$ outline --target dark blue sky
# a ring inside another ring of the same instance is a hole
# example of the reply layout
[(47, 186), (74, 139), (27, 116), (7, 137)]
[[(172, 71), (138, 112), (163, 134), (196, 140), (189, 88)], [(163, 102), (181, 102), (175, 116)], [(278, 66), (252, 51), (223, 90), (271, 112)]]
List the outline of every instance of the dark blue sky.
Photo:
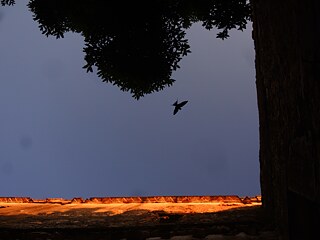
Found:
[[(0, 192), (0, 196), (28, 196), (36, 198), (57, 197), (127, 196), (132, 195), (219, 195), (224, 194), (253, 195), (260, 194), (258, 148), (258, 119), (256, 98), (253, 42), (251, 38), (251, 24), (245, 32), (232, 31), (230, 39), (223, 41), (215, 38), (217, 32), (204, 30), (200, 24), (195, 24), (187, 33), (192, 52), (179, 63), (181, 67), (172, 77), (177, 80), (172, 87), (167, 88), (163, 91), (145, 97), (137, 101), (131, 97), (129, 93), (121, 92), (117, 87), (104, 83), (93, 73), (86, 73), (84, 68), (83, 38), (78, 34), (69, 33), (62, 39), (48, 38), (41, 34), (36, 23), (32, 19), (32, 14), (26, 10), (26, 0), (21, 0), (13, 7), (0, 7)], [(176, 116), (172, 115), (172, 103), (178, 98), (190, 101)]]

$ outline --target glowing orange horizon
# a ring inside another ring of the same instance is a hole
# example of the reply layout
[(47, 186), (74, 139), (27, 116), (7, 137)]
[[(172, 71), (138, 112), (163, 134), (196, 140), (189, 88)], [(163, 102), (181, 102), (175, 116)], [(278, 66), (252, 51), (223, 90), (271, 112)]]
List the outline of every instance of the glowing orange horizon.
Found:
[(94, 197), (86, 199), (78, 198), (74, 198), (70, 200), (61, 198), (34, 199), (27, 197), (0, 197), (0, 215), (12, 216), (15, 215), (34, 215), (43, 214), (48, 215), (57, 212), (64, 212), (66, 213), (71, 210), (81, 210), (85, 209), (93, 214), (100, 213), (104, 213), (110, 215), (115, 215), (134, 210), (159, 211), (163, 211), (169, 213), (185, 214), (192, 213), (209, 213), (223, 211), (235, 208), (257, 206), (261, 205), (261, 196), (249, 197), (227, 196), (153, 196), (151, 197)]
[(240, 197), (236, 195), (223, 195), (209, 196), (211, 195), (201, 196), (193, 195), (191, 196), (143, 196), (121, 197), (93, 197), (85, 199), (80, 197), (76, 197), (71, 199), (57, 198), (35, 199), (28, 197), (0, 197), (0, 203), (59, 203), (63, 204), (80, 203), (114, 204), (117, 203), (218, 203), (235, 203), (244, 204), (257, 203), (261, 203), (261, 196), (247, 197)]

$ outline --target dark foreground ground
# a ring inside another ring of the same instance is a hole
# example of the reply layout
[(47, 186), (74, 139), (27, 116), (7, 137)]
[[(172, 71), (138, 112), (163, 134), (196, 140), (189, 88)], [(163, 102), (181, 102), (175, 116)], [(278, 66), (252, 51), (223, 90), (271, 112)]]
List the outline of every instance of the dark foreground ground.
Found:
[(83, 200), (45, 200), (8, 200), (8, 198), (0, 198), (0, 240), (21, 240), (30, 239), (53, 240), (57, 239), (72, 240), (76, 239), (97, 240), (118, 240), (122, 239), (133, 240), (158, 240), (162, 239), (185, 240), (205, 239), (210, 240), (239, 239), (260, 239), (270, 240), (279, 239), (273, 228), (265, 219), (261, 206), (261, 201), (253, 201), (233, 196), (229, 197), (205, 199), (189, 199), (181, 201), (176, 198), (172, 200), (158, 199), (132, 199), (128, 201), (124, 198), (105, 201), (103, 199)]

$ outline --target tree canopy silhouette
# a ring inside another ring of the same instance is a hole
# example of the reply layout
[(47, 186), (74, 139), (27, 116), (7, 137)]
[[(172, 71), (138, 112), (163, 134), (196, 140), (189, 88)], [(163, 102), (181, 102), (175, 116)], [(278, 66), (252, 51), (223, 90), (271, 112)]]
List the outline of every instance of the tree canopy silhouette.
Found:
[(3, 6), (8, 5), (11, 6), (9, 5), (14, 5), (15, 4), (15, 0), (1, 0), (1, 5)]
[[(173, 71), (179, 68), (179, 61), (190, 52), (190, 47), (186, 38), (186, 30), (195, 22), (201, 21), (206, 30), (216, 27), (221, 31), (217, 34), (218, 38), (224, 39), (228, 37), (229, 30), (235, 28), (241, 30), (245, 28), (251, 12), (249, 3), (245, 0), (155, 0), (151, 1), (147, 0), (126, 1), (122, 0), (112, 1), (88, 0), (30, 0), (28, 5), (33, 14), (34, 20), (38, 22), (41, 32), (47, 36), (51, 35), (57, 38), (62, 38), (66, 32), (70, 31), (80, 33), (84, 37), (85, 43), (84, 51), (86, 63), (84, 67), (88, 72), (96, 70), (99, 77), (105, 82), (109, 82), (118, 86), (121, 90), (131, 92), (134, 98), (138, 99), (146, 94), (161, 90), (167, 86), (172, 85), (174, 81), (171, 77)], [(11, 2), (8, 0), (2, 0), (2, 2)]]

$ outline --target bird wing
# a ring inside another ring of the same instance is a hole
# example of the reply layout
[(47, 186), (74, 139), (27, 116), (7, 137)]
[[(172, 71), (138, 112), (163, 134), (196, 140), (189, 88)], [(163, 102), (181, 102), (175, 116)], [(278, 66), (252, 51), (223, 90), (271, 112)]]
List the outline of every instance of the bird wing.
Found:
[(174, 102), (172, 106), (177, 106), (178, 104), (178, 99), (175, 103)]
[(179, 107), (183, 107), (186, 103), (187, 104), (188, 101), (184, 101), (180, 103), (179, 102)]
[(175, 107), (173, 114), (174, 116), (179, 110), (179, 108), (177, 107)]

